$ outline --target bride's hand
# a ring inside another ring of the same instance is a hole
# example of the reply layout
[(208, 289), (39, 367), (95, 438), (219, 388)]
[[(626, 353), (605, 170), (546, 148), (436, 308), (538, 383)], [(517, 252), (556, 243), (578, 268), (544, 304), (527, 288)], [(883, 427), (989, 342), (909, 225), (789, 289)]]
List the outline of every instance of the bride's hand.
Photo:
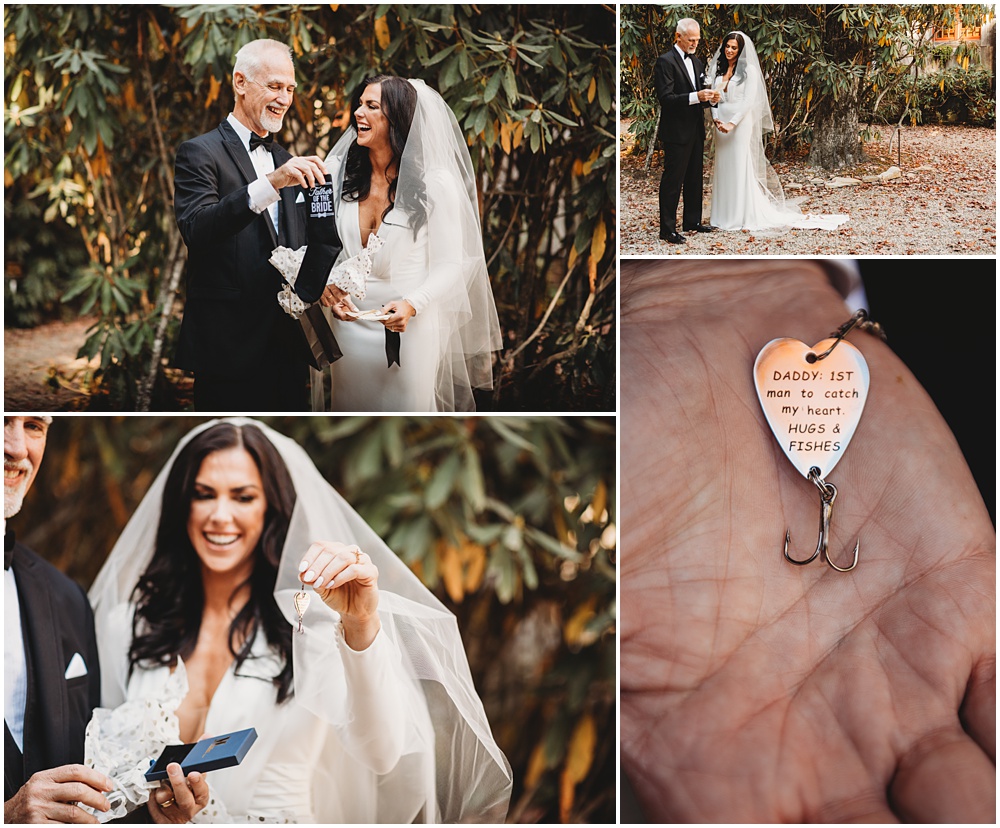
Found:
[(179, 764), (172, 763), (167, 766), (169, 783), (165, 782), (150, 795), (147, 805), (148, 810), (153, 822), (158, 824), (187, 823), (209, 803), (209, 787), (202, 773), (194, 772), (185, 777)]
[(301, 583), (312, 585), (321, 600), (340, 615), (348, 645), (355, 650), (365, 650), (371, 643), (380, 627), (378, 612), (378, 570), (369, 557), (356, 546), (335, 542), (315, 542), (310, 546), (299, 567)]
[(358, 309), (350, 298), (350, 296), (335, 286), (328, 286), (321, 297), (320, 301), (322, 305), (330, 308), (332, 314), (339, 320), (346, 322), (352, 322), (356, 321), (356, 317), (349, 315), (348, 312), (358, 313)]
[(392, 314), (389, 318), (383, 321), (383, 325), (390, 331), (405, 332), (409, 318), (416, 316), (416, 311), (412, 305), (404, 299), (400, 299), (383, 305), (383, 311)]

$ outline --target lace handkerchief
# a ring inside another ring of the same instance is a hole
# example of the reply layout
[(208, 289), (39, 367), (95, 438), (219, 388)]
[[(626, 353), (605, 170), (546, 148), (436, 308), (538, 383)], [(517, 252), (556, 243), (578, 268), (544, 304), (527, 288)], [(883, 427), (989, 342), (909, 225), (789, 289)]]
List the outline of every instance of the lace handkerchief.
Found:
[(284, 247), (279, 247), (272, 251), (272, 255), (268, 261), (280, 272), (286, 283), (277, 295), (279, 306), (294, 319), (298, 319), (308, 307), (295, 292), (293, 288), (307, 248), (304, 246), (296, 250)]
[(384, 241), (374, 233), (370, 233), (366, 246), (355, 256), (347, 259), (334, 267), (327, 281), (327, 285), (335, 285), (349, 294), (359, 299), (365, 299), (367, 282), (372, 266), (372, 256), (383, 246)]
[[(372, 256), (383, 246), (384, 241), (372, 232), (369, 237), (367, 247), (363, 248), (356, 256), (349, 258), (334, 266), (327, 280), (327, 285), (334, 285), (359, 299), (365, 299), (367, 282), (372, 266)], [(280, 307), (296, 320), (304, 313), (308, 306), (294, 291), (294, 286), (308, 247), (304, 246), (295, 250), (284, 247), (279, 247), (273, 250), (269, 262), (280, 272), (286, 283), (277, 296)]]
[(151, 759), (159, 755), (167, 744), (179, 743), (179, 725), (175, 711), (189, 689), (183, 664), (178, 660), (178, 666), (166, 683), (160, 698), (127, 701), (115, 709), (96, 708), (86, 730), (85, 741), (85, 764), (112, 778), (116, 788), (107, 795), (112, 810), (103, 813), (82, 805), (83, 809), (94, 816), (102, 823), (121, 818), (147, 802), (151, 790), (159, 787), (159, 783), (148, 783), (145, 778)]

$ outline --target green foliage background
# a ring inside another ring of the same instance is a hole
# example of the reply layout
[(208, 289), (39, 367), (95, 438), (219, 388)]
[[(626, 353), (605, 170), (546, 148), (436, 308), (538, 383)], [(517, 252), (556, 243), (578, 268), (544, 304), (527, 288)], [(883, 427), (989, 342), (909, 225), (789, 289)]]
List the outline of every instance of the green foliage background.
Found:
[[(652, 82), (656, 58), (673, 45), (675, 22), (686, 16), (700, 21), (702, 38), (697, 55), (708, 61), (724, 35), (735, 29), (747, 33), (755, 45), (767, 82), (776, 129), (769, 141), (775, 157), (799, 150), (824, 130), (830, 131), (840, 115), (838, 105), (847, 101), (854, 116), (873, 117), (886, 95), (892, 98), (892, 119), (919, 123), (921, 108), (928, 106), (928, 89), (920, 84), (923, 62), (941, 48), (922, 36), (933, 27), (950, 28), (959, 20), (965, 25), (977, 25), (994, 14), (993, 7), (981, 4), (711, 4), (621, 5), (622, 115), (633, 120), (630, 131), (639, 138), (636, 147), (644, 152), (654, 138), (658, 104)], [(976, 60), (967, 46), (962, 46), (954, 53), (961, 65), (957, 72), (975, 70)]]
[[(614, 418), (505, 418), (497, 415), (478, 418), (315, 417), (262, 419), (302, 443), (324, 475), (387, 541), (394, 550), (457, 615), (473, 673), (496, 736), (515, 772), (511, 821), (615, 822), (616, 755), (616, 439)], [(181, 437), (206, 417), (55, 417), (40, 471), (20, 513), (10, 523), (21, 539), (83, 585), (90, 585), (128, 518)]]
[(382, 71), (425, 80), (445, 97), (466, 133), (479, 180), (485, 247), (506, 346), (495, 373), (494, 408), (509, 410), (614, 410), (616, 35), (614, 7), (603, 5), (20, 5), (5, 5), (5, 307), (7, 324), (32, 325), (59, 306), (97, 319), (81, 352), (101, 362), (91, 408), (144, 409), (151, 388), (153, 410), (171, 410), (175, 392), (159, 364), (171, 351), (184, 296), (174, 297), (186, 254), (172, 215), (173, 153), (182, 141), (214, 128), (232, 108), (230, 67), (238, 46), (262, 35), (284, 40), (294, 47), (300, 91), (280, 139), (295, 152), (325, 154), (345, 127), (350, 94), (364, 75)]

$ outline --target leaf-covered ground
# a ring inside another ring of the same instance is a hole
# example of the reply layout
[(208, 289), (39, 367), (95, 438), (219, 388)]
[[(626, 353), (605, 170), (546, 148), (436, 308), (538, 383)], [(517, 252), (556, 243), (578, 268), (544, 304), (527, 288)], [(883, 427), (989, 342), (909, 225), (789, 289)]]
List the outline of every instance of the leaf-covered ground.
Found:
[[(760, 255), (996, 255), (996, 130), (955, 126), (906, 127), (902, 132), (902, 177), (886, 183), (869, 183), (833, 189), (809, 182), (819, 178), (826, 182), (837, 176), (861, 177), (878, 174), (898, 163), (895, 139), (890, 153), (887, 145), (892, 128), (880, 127), (881, 137), (864, 145), (869, 161), (834, 173), (807, 165), (804, 157), (773, 164), (785, 188), (786, 199), (798, 201), (803, 212), (850, 215), (851, 221), (834, 231), (792, 229), (779, 236), (758, 236), (746, 231), (686, 234), (687, 244), (677, 245), (659, 241), (658, 187), (662, 169), (662, 151), (655, 150), (649, 173), (644, 172), (645, 152), (635, 153), (627, 121), (620, 122), (621, 147), (620, 252), (622, 256), (721, 255), (755, 256)], [(703, 218), (710, 217), (712, 162), (706, 160)]]

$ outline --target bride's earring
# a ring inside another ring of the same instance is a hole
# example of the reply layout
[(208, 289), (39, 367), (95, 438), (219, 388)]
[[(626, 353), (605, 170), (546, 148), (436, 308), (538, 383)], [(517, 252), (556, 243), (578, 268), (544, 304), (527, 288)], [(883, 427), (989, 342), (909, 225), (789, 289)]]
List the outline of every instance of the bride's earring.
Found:
[(310, 595), (306, 592), (304, 583), (300, 582), (300, 591), (296, 592), (293, 597), (293, 603), (298, 619), (298, 624), (297, 633), (304, 633), (303, 624), (303, 618), (310, 602)]

